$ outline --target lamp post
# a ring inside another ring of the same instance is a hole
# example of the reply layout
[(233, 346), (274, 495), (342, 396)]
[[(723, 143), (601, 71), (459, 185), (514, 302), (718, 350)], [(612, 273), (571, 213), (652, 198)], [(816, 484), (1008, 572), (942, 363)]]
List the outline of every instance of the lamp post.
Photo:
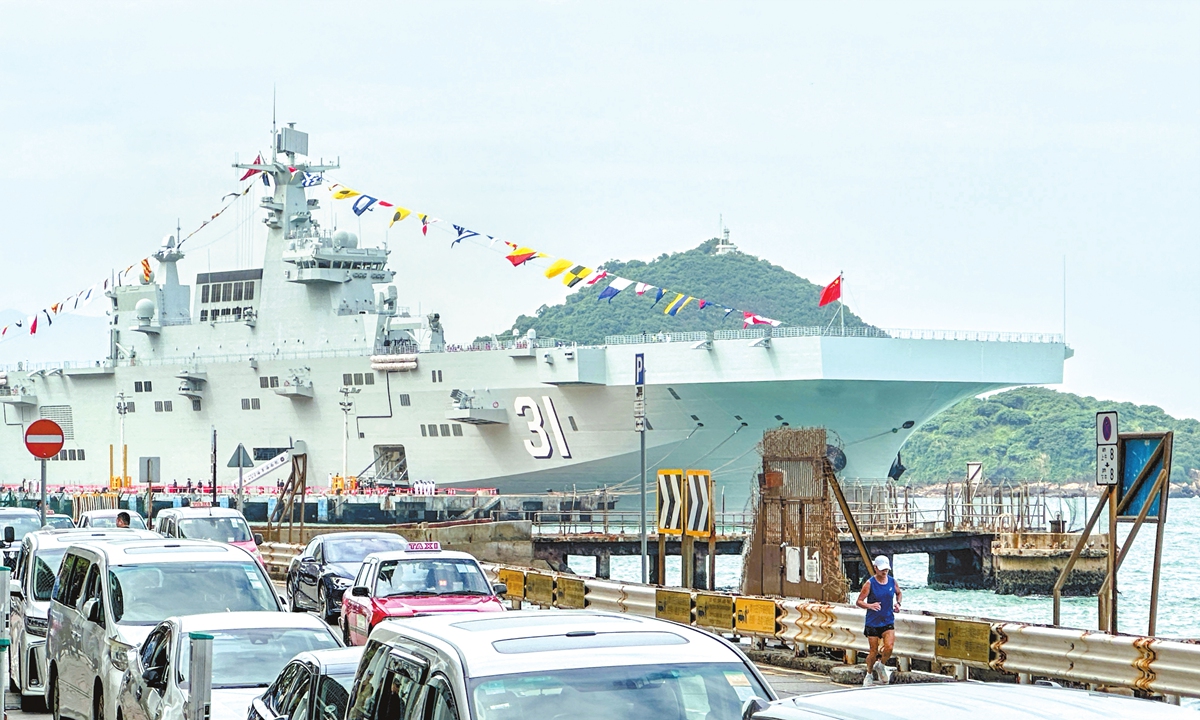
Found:
[(125, 443), (125, 417), (129, 409), (130, 402), (125, 401), (125, 394), (122, 390), (118, 395), (116, 407), (119, 416), (120, 436), (120, 443), (122, 450), (122, 469), (121, 484), (123, 487), (127, 476), (127, 449)]
[(343, 435), (342, 472), (341, 477), (344, 485), (347, 480), (348, 446), (348, 417), (354, 406), (354, 402), (350, 400), (350, 395), (360, 392), (360, 389), (356, 387), (344, 386), (339, 390), (343, 395), (343, 399), (339, 403), (344, 414)]

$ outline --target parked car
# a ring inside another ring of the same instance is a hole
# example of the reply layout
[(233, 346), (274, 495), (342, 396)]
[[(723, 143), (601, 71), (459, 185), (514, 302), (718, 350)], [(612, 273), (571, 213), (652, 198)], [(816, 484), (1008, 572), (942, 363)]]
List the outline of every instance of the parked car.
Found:
[(344, 595), (340, 623), (345, 644), (363, 645), (375, 625), (388, 618), (412, 617), (419, 613), (480, 612), (501, 612), (505, 609), (499, 596), (507, 590), (501, 586), (492, 586), (475, 558), (468, 553), (442, 550), (437, 542), (427, 543), (409, 543), (409, 550), (374, 553), (367, 556), (349, 592)]
[(243, 549), (211, 542), (156, 538), (76, 544), (67, 550), (57, 576), (51, 598), (48, 639), (48, 700), (55, 717), (88, 718), (95, 720), (115, 720), (117, 691), (129, 661), (129, 651), (139, 646), (155, 625), (169, 617), (188, 614), (243, 611), (282, 612), (282, 605), (264, 569)]
[(363, 649), (355, 647), (300, 653), (285, 667), (265, 693), (251, 704), (248, 720), (343, 720), (348, 706), (349, 694)]
[(172, 538), (215, 541), (236, 546), (252, 554), (260, 563), (265, 565), (257, 546), (263, 542), (262, 536), (252, 532), (242, 513), (236, 509), (192, 506), (193, 507), (165, 508), (156, 514), (156, 530), (165, 537)]
[(46, 697), (46, 639), (48, 628), (48, 613), (53, 585), (64, 555), (69, 546), (76, 543), (135, 538), (154, 539), (158, 536), (148, 531), (123, 530), (45, 530), (28, 533), (22, 541), (11, 580), (11, 613), (10, 622), (11, 646), (7, 654), (12, 682), (20, 695), (22, 710), (31, 711), (44, 708)]
[(691, 627), (645, 617), (579, 610), (514, 611), (491, 616), (427, 615), (403, 621), (384, 621), (373, 630), (357, 672), (346, 720), (399, 720), (405, 718), (453, 718), (483, 720), (521, 720), (529, 718), (584, 720), (630, 720), (647, 718), (739, 720), (743, 704), (754, 697), (774, 699), (773, 691), (754, 665), (731, 643), (720, 637)]
[(286, 574), (285, 589), (289, 609), (295, 612), (314, 610), (320, 611), (329, 623), (339, 617), (344, 591), (351, 585), (367, 555), (375, 552), (406, 549), (409, 545), (404, 538), (394, 533), (380, 532), (349, 532), (324, 534), (313, 538), (300, 554), (291, 561)]
[(1158, 702), (1051, 686), (968, 682), (892, 685), (833, 691), (789, 698), (770, 703), (756, 699), (745, 708), (745, 720), (858, 720), (862, 718), (888, 718), (894, 720), (977, 720), (981, 718), (1002, 717), (1006, 720), (1058, 720), (1065, 717), (1074, 720), (1170, 720), (1174, 718), (1197, 718), (1196, 712)]
[[(0, 551), (3, 555), (3, 564), (11, 569), (15, 568), (16, 559), (19, 552), (21, 542), (28, 533), (40, 530), (42, 526), (40, 514), (35, 510), (23, 508), (0, 508), (0, 538), (4, 538), (0, 544)], [(7, 528), (12, 528), (11, 538)]]
[(174, 617), (159, 624), (152, 630), (122, 677), (117, 703), (123, 720), (184, 720), (189, 695), (190, 633), (198, 632), (213, 636), (211, 672), (211, 699), (209, 720), (246, 720), (251, 702), (273, 682), (287, 663), (298, 654), (342, 647), (328, 625), (311, 615), (297, 615), (282, 613), (231, 612)]
[(77, 527), (75, 522), (70, 516), (58, 514), (51, 514), (46, 516), (46, 522), (43, 528), (56, 529), (72, 529)]
[(130, 529), (147, 529), (147, 525), (141, 515), (134, 510), (114, 509), (99, 509), (80, 513), (78, 526), (82, 528), (117, 528), (117, 515), (123, 512), (130, 516)]

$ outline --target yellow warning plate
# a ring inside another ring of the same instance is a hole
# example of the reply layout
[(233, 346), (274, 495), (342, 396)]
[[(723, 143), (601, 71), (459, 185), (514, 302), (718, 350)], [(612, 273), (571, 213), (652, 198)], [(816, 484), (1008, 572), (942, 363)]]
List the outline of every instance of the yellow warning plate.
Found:
[(524, 573), (518, 570), (501, 568), (497, 573), (499, 582), (505, 584), (507, 588), (506, 596), (510, 598), (523, 598), (525, 590)]
[(733, 596), (697, 593), (695, 597), (696, 617), (696, 625), (727, 630), (732, 630), (734, 626), (734, 600)]
[(737, 630), (743, 632), (770, 635), (774, 635), (776, 631), (776, 606), (774, 601), (754, 598), (737, 597), (735, 603), (735, 625)]
[(531, 602), (545, 606), (553, 605), (553, 576), (530, 572), (525, 575), (525, 598)]
[(556, 581), (555, 600), (554, 605), (559, 608), (580, 609), (585, 608), (585, 583), (583, 579), (560, 577)]
[(691, 614), (692, 605), (691, 594), (686, 592), (656, 589), (656, 617), (685, 624), (691, 624), (692, 619)]
[(962, 620), (941, 617), (937, 617), (935, 621), (936, 642), (935, 649), (935, 657), (941, 659), (958, 660), (986, 664), (990, 661), (991, 625), (986, 622)]

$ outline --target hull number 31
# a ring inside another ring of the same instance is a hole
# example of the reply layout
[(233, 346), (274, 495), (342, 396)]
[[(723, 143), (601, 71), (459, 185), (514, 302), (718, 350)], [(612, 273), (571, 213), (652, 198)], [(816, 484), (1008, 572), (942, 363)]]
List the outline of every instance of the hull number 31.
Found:
[[(519, 397), (514, 400), (514, 414), (527, 420), (528, 427), (536, 439), (524, 439), (524, 447), (531, 456), (537, 459), (552, 458), (556, 444), (560, 455), (565, 459), (571, 458), (571, 453), (552, 399), (548, 396), (542, 396), (544, 415), (536, 402), (531, 397)], [(547, 433), (547, 427), (553, 435), (553, 445)]]

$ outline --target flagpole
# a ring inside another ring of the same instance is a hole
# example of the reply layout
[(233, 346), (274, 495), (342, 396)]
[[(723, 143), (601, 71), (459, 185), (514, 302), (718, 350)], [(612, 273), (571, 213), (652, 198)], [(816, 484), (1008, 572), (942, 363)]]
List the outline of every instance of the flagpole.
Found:
[(845, 290), (844, 285), (844, 272), (839, 272), (839, 315), (841, 322), (841, 333), (843, 337), (845, 335), (844, 314), (844, 294)]

